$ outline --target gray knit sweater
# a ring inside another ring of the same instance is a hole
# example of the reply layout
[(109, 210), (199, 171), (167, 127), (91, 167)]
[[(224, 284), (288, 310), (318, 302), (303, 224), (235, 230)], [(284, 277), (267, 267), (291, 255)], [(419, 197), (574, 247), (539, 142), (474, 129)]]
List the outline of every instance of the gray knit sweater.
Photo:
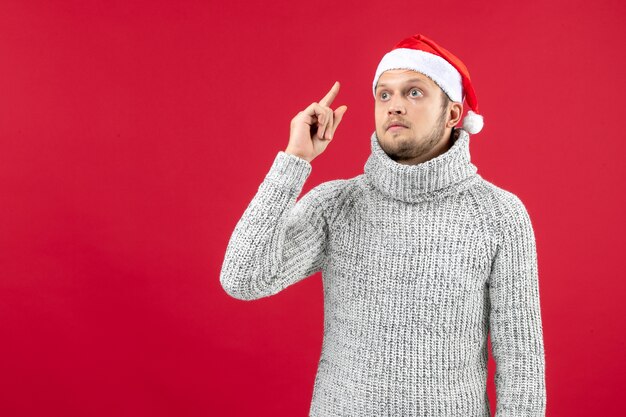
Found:
[(383, 151), (374, 132), (371, 137), (371, 153), (360, 176), (323, 182), (297, 200), (313, 166), (302, 158), (279, 151), (263, 182), (236, 226), (227, 247), (219, 281), (225, 291), (235, 299), (252, 300), (270, 296), (321, 270), (324, 290), (324, 336), (309, 413), (311, 417), (455, 416), (460, 417), (490, 417), (490, 408), (486, 390), (488, 349), (487, 336), (489, 332), (496, 366), (497, 417), (544, 416), (546, 406), (545, 365), (535, 238), (528, 212), (519, 197), (483, 179), (470, 159), (468, 133), (455, 129), (454, 144), (445, 153), (417, 165), (405, 165), (395, 162)]

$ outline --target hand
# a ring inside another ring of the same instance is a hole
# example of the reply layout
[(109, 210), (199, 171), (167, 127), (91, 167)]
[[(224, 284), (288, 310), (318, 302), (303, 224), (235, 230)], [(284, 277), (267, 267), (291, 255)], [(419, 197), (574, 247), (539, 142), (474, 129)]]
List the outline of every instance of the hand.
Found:
[(319, 102), (315, 102), (310, 105), (304, 110), (299, 112), (291, 121), (289, 144), (284, 152), (295, 155), (310, 162), (317, 156), (322, 153), (333, 138), (336, 130), (343, 116), (347, 110), (347, 106), (344, 105), (339, 107), (334, 111), (329, 107), (339, 92), (340, 85), (338, 80), (330, 90)]

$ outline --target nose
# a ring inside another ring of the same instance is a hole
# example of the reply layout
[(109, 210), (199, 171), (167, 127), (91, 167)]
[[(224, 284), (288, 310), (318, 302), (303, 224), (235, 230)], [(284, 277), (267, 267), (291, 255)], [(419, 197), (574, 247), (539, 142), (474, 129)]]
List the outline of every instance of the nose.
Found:
[(392, 99), (389, 104), (388, 110), (388, 114), (405, 114), (406, 110), (401, 100)]

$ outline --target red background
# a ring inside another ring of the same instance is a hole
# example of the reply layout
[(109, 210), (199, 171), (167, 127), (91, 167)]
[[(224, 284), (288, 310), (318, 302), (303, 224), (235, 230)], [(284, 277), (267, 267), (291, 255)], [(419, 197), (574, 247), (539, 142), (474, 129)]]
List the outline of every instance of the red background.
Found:
[[(291, 118), (310, 103), (319, 100), (338, 79), (343, 85), (333, 106), (350, 106), (332, 144), (315, 161), (303, 192), (324, 181), (360, 175), (369, 152), (369, 136), (375, 127), (371, 83), (378, 61), (397, 41), (420, 31), (460, 57), (470, 69), (486, 127), (472, 139), (472, 159), (484, 178), (519, 195), (529, 211), (536, 231), (547, 364), (548, 416), (619, 415), (626, 386), (624, 306), (624, 133), (621, 128), (625, 97), (624, 52), (626, 6), (623, 1), (477, 2), (365, 1), (356, 6), (323, 0), (316, 2), (84, 1), (1, 1), (0, 8), (0, 415), (8, 416), (307, 416), (322, 341), (323, 321), (321, 276), (317, 274), (274, 296), (248, 303), (229, 298), (219, 285), (219, 273), (229, 236), (278, 152), (287, 146)], [(489, 394), (495, 407), (492, 359), (489, 365)]]

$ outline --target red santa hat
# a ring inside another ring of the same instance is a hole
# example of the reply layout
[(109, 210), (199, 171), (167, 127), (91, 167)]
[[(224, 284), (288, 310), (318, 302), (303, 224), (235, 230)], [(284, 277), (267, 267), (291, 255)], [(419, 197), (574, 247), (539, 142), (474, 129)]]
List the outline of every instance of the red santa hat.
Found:
[(479, 114), (477, 101), (467, 68), (460, 59), (422, 34), (417, 34), (399, 42), (391, 51), (384, 55), (377, 68), (373, 83), (374, 97), (377, 83), (379, 78), (384, 71), (395, 69), (405, 69), (417, 71), (431, 78), (447, 95), (452, 101), (461, 102), (466, 101), (470, 109), (463, 120), (462, 128), (472, 134), (480, 132), (484, 124), (483, 117)]

